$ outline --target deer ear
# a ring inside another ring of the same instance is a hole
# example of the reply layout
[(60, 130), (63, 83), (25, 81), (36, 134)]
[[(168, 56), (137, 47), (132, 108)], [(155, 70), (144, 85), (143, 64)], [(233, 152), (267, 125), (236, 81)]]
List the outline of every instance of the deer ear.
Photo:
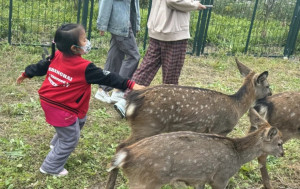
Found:
[(258, 128), (267, 124), (269, 123), (265, 120), (265, 119), (261, 117), (259, 113), (253, 108), (251, 107), (249, 110), (248, 116), (249, 116), (250, 121), (251, 125), (250, 132), (251, 132), (258, 129)]
[(257, 77), (257, 83), (261, 83), (267, 79), (268, 75), (268, 71), (266, 71), (262, 73)]
[(267, 141), (269, 141), (275, 137), (273, 136), (276, 136), (278, 132), (278, 129), (274, 127), (271, 127), (268, 131), (267, 137)]
[(235, 58), (236, 63), (239, 70), (242, 76), (245, 77), (249, 74), (252, 70), (243, 64), (239, 61), (237, 60), (239, 59)]

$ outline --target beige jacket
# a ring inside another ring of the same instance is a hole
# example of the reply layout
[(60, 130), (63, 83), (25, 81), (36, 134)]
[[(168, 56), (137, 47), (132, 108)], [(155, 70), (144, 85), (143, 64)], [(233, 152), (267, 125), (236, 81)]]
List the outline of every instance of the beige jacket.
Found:
[(150, 37), (158, 40), (165, 41), (176, 41), (190, 38), (189, 26), (190, 18), (190, 11), (197, 10), (198, 6), (197, 1), (191, 0), (152, 0), (152, 6), (148, 22), (147, 24)]

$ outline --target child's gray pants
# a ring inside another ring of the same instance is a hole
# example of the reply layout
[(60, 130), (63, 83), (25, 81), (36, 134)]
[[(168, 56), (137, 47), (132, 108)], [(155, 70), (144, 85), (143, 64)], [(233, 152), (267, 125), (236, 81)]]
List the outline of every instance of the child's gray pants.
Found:
[(41, 168), (48, 173), (57, 174), (61, 172), (64, 168), (64, 166), (68, 158), (77, 145), (80, 137), (80, 131), (84, 125), (86, 120), (86, 117), (82, 119), (77, 119), (77, 121), (72, 125), (65, 127), (53, 127), (56, 129), (56, 133), (52, 139), (50, 144), (54, 146), (54, 148), (49, 152), (42, 165)]

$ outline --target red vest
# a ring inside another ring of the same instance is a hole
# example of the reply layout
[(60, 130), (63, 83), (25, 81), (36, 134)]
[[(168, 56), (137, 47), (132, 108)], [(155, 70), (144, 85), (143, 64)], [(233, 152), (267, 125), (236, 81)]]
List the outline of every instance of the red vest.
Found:
[(86, 82), (85, 75), (85, 71), (87, 67), (90, 63), (90, 61), (83, 59), (80, 55), (68, 56), (62, 55), (64, 54), (57, 50), (53, 59), (52, 59), (48, 69), (46, 77), (39, 91), (40, 99), (45, 102), (51, 105), (69, 112), (71, 113), (75, 113), (79, 118), (83, 118), (86, 114), (88, 110), (89, 106), (89, 102), (91, 93), (91, 85)]

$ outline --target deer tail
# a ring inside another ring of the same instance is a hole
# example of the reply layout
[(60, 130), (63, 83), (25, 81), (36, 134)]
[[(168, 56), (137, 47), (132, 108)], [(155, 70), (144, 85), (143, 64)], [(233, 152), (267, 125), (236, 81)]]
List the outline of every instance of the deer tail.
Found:
[(109, 172), (118, 167), (121, 167), (124, 163), (125, 158), (128, 156), (128, 151), (124, 150), (122, 150), (116, 154), (113, 159), (111, 163), (110, 169), (109, 167), (107, 170)]
[(127, 102), (126, 113), (126, 118), (133, 118), (135, 117), (137, 113), (139, 108), (143, 105), (144, 101), (144, 97), (143, 93), (146, 91), (142, 90), (138, 90), (136, 91), (132, 91), (128, 94), (126, 98)]

